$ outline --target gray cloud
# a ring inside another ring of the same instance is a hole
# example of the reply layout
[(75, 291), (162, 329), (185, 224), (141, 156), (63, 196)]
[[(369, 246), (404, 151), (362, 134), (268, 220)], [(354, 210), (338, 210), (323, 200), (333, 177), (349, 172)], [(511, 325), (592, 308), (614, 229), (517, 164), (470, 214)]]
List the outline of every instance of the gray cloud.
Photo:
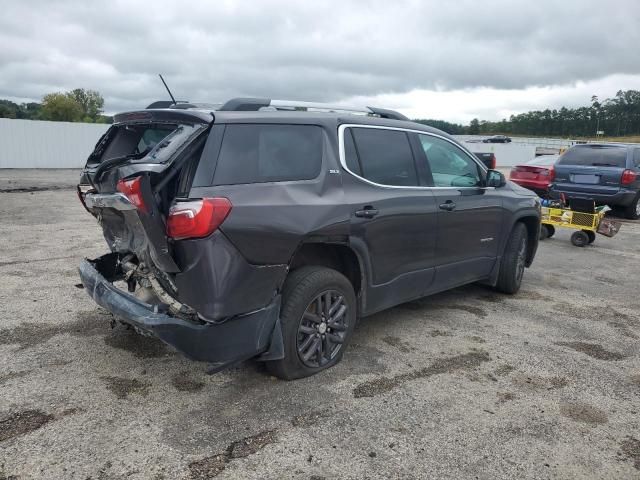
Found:
[(108, 112), (141, 107), (166, 95), (156, 75), (162, 71), (178, 98), (214, 102), (234, 96), (248, 95), (307, 100), (333, 101), (354, 96), (371, 96), (422, 89), (443, 91), (478, 88), (517, 89), (593, 80), (614, 74), (640, 74), (640, 5), (636, 0), (527, 2), (497, 1), (486, 2), (468, 1), (277, 1), (265, 2), (176, 2), (0, 1), (0, 98), (38, 99), (48, 92), (79, 87), (97, 89), (104, 95)]

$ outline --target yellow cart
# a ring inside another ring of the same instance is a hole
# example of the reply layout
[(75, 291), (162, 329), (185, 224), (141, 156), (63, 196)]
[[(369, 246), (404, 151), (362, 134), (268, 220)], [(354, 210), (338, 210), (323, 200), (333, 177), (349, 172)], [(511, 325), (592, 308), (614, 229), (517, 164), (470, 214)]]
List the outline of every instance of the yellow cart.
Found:
[(560, 227), (573, 229), (577, 230), (571, 235), (571, 243), (576, 246), (581, 247), (594, 242), (597, 233), (610, 237), (612, 237), (619, 231), (621, 224), (617, 221), (604, 218), (607, 211), (606, 207), (594, 210), (594, 213), (586, 213), (564, 208), (541, 207), (541, 227), (540, 240), (551, 237), (555, 232), (555, 227)]

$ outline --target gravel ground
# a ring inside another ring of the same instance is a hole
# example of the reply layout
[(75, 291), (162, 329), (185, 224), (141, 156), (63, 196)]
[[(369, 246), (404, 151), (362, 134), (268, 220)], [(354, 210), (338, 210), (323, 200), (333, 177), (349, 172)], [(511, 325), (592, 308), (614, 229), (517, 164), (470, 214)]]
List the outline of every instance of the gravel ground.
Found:
[[(522, 292), (510, 298), (479, 286), (470, 286), (404, 305), (361, 321), (341, 365), (312, 378), (286, 383), (265, 375), (261, 365), (251, 362), (212, 376), (205, 375), (205, 365), (191, 362), (154, 339), (141, 337), (120, 326), (110, 328), (111, 315), (97, 307), (77, 285), (77, 266), (82, 257), (97, 256), (107, 251), (98, 227), (80, 205), (72, 189), (51, 190), (45, 173), (0, 172), (1, 184), (21, 187), (0, 195), (0, 479), (54, 478), (85, 479), (377, 478), (640, 478), (640, 331), (638, 281), (640, 222), (626, 222), (616, 239), (598, 238), (594, 245), (582, 249), (571, 246), (566, 230), (541, 244), (534, 266), (526, 272)], [(70, 185), (77, 177), (59, 174)]]

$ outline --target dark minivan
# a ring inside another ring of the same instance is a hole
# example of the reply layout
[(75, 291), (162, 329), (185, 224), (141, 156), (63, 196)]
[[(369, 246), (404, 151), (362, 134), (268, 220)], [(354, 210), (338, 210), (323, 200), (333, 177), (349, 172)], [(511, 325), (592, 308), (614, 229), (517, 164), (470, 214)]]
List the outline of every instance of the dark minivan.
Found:
[(489, 170), (457, 141), (441, 131), (412, 122), (396, 112), (369, 107), (359, 112), (317, 106), (283, 105), (267, 99), (234, 99), (216, 108), (206, 109), (177, 104), (174, 108), (144, 110), (115, 115), (113, 127), (100, 139), (82, 174), (79, 195), (86, 208), (99, 221), (111, 253), (81, 263), (80, 274), (85, 289), (95, 301), (141, 333), (155, 336), (194, 359), (213, 363), (212, 371), (249, 358), (265, 361), (270, 372), (284, 379), (301, 378), (330, 367), (340, 360), (352, 336), (356, 320), (407, 301), (473, 282), (483, 282), (505, 293), (517, 293), (524, 273), (535, 257), (540, 227), (540, 202), (535, 194), (507, 181), (500, 172)]
[(599, 205), (605, 205), (622, 210), (623, 214), (630, 219), (640, 218), (640, 145), (612, 144), (584, 144), (573, 146), (561, 155), (555, 167), (555, 180), (552, 188), (552, 192), (563, 193), (568, 198), (593, 199)]

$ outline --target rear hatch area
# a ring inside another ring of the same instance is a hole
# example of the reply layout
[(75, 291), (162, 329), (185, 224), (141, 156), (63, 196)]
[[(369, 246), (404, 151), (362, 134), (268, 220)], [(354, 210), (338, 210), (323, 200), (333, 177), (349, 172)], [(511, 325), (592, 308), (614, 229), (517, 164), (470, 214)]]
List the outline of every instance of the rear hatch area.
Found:
[(579, 145), (568, 150), (559, 159), (555, 168), (555, 190), (567, 193), (574, 193), (583, 196), (591, 194), (593, 195), (612, 196), (620, 192), (622, 175), (626, 168), (627, 160), (627, 150), (626, 146), (606, 145)]
[(82, 172), (78, 192), (80, 199), (87, 210), (95, 217), (102, 228), (105, 239), (112, 253), (102, 262), (113, 261), (113, 267), (101, 266), (109, 281), (125, 281), (127, 288), (148, 303), (168, 305), (172, 314), (194, 317), (195, 313), (188, 307), (177, 302), (172, 275), (179, 272), (167, 234), (167, 217), (177, 198), (186, 197), (206, 140), (209, 127), (213, 120), (213, 115), (196, 112), (151, 110), (117, 115), (114, 124), (97, 143)]

